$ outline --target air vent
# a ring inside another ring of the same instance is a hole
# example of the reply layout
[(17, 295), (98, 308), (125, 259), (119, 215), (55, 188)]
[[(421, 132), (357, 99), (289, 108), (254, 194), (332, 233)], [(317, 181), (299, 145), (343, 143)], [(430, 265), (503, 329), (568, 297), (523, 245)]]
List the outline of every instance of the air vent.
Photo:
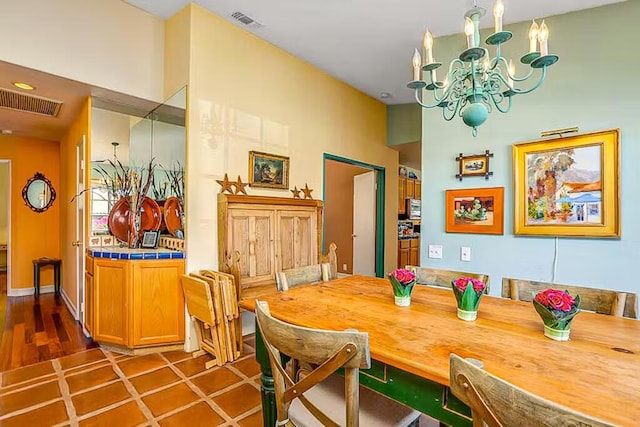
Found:
[(263, 27), (263, 25), (246, 15), (241, 12), (235, 12), (231, 14), (232, 18), (240, 22), (246, 26), (252, 28), (259, 28)]
[(17, 111), (34, 113), (51, 117), (57, 117), (62, 105), (62, 102), (28, 94), (30, 95), (8, 89), (0, 88), (0, 107)]

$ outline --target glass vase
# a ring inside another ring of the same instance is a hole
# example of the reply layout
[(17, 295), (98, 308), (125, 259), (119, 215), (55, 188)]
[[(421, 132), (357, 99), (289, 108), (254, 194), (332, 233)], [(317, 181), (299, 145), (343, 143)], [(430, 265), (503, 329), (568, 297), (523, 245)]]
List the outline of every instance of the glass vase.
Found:
[(395, 305), (403, 307), (410, 306), (411, 302), (411, 295), (403, 296), (395, 296), (394, 294), (394, 299)]
[(549, 338), (553, 340), (560, 341), (568, 341), (570, 334), (570, 328), (564, 330), (552, 328), (544, 324), (544, 335)]
[(457, 311), (457, 317), (462, 320), (469, 321), (475, 321), (477, 318), (477, 310), (471, 311), (461, 310), (463, 309), (458, 308)]

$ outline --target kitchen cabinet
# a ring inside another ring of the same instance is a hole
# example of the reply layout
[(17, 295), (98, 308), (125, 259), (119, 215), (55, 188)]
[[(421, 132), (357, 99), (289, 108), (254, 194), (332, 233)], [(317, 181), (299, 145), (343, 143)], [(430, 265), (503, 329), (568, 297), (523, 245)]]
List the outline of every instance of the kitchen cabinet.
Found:
[(127, 260), (87, 257), (86, 268), (85, 326), (95, 341), (108, 348), (126, 353), (134, 353), (139, 350), (155, 346), (183, 345), (184, 337), (184, 299), (179, 277), (184, 273), (184, 259), (142, 260)]
[(233, 253), (238, 252), (239, 260), (241, 299), (251, 298), (275, 291), (276, 287), (275, 274), (282, 270), (310, 265), (318, 263), (322, 241), (321, 237), (323, 209), (323, 202), (318, 200), (255, 196), (246, 196), (218, 194), (218, 230), (219, 270), (225, 271)]
[(421, 181), (419, 180), (402, 176), (398, 176), (398, 214), (406, 214), (406, 199), (421, 199)]
[(398, 259), (397, 268), (405, 268), (406, 265), (411, 265), (418, 266), (420, 261), (419, 251), (420, 243), (420, 238), (411, 238), (409, 239), (402, 239), (398, 240)]

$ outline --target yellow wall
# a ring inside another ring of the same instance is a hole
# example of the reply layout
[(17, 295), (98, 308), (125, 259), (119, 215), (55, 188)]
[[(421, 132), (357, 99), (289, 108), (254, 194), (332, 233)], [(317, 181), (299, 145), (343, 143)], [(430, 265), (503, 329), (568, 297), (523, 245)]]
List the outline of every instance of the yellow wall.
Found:
[[(58, 142), (11, 136), (0, 136), (0, 158), (11, 160), (11, 224), (10, 269), (12, 289), (29, 288), (33, 286), (33, 277), (32, 260), (41, 257), (59, 258), (60, 254), (59, 250), (60, 234), (59, 229), (61, 198), (60, 191), (60, 150)], [(32, 212), (22, 199), (22, 190), (28, 179), (32, 177), (36, 172), (40, 172), (51, 181), (57, 195), (52, 207), (42, 213)], [(53, 285), (53, 276), (51, 267), (42, 268), (41, 285)]]
[[(90, 154), (89, 150), (90, 144), (90, 122), (91, 100), (90, 97), (85, 103), (81, 111), (62, 140), (60, 145), (62, 172), (60, 190), (61, 196), (60, 247), (62, 262), (62, 287), (70, 303), (75, 307), (77, 303), (77, 290), (76, 249), (71, 244), (75, 240), (76, 226), (76, 219), (77, 199), (71, 204), (71, 199), (77, 194), (76, 171), (76, 146), (85, 134), (86, 138), (85, 164), (89, 165)], [(89, 235), (89, 222), (85, 219), (85, 235)], [(82, 196), (87, 200), (89, 196), (89, 191)], [(85, 183), (88, 178), (88, 169), (85, 174)], [(85, 205), (88, 206), (88, 200)]]
[[(233, 181), (240, 175), (245, 183), (248, 179), (248, 151), (256, 150), (290, 156), (290, 187), (307, 185), (313, 189), (313, 198), (322, 199), (323, 171), (323, 152), (386, 167), (387, 172), (385, 269), (391, 270), (396, 262), (395, 239), (397, 213), (396, 174), (399, 154), (386, 146), (386, 108), (382, 103), (337, 80), (307, 63), (239, 28), (195, 4), (186, 7), (189, 14), (188, 22), (180, 12), (181, 25), (190, 27), (188, 127), (186, 215), (188, 270), (217, 266), (217, 222), (216, 195), (220, 189), (215, 180), (227, 173)], [(289, 191), (250, 188), (248, 193), (291, 198)], [(166, 56), (165, 61), (175, 60)]]

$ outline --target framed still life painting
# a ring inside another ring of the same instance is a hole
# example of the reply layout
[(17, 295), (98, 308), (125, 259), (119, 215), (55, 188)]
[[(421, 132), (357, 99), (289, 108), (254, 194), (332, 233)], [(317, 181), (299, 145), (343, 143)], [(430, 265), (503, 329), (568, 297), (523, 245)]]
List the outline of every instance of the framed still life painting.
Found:
[(450, 233), (503, 234), (504, 226), (504, 187), (493, 187), (491, 188), (474, 188), (468, 189), (446, 190), (445, 195), (445, 214), (446, 218), (445, 225), (445, 232)]
[(289, 157), (282, 156), (254, 151), (249, 151), (249, 183), (250, 187), (257, 187), (281, 189), (288, 189), (289, 179)]
[(611, 238), (620, 237), (619, 206), (619, 129), (615, 129), (560, 138), (513, 145), (514, 179), (514, 234), (519, 235), (593, 237)]

